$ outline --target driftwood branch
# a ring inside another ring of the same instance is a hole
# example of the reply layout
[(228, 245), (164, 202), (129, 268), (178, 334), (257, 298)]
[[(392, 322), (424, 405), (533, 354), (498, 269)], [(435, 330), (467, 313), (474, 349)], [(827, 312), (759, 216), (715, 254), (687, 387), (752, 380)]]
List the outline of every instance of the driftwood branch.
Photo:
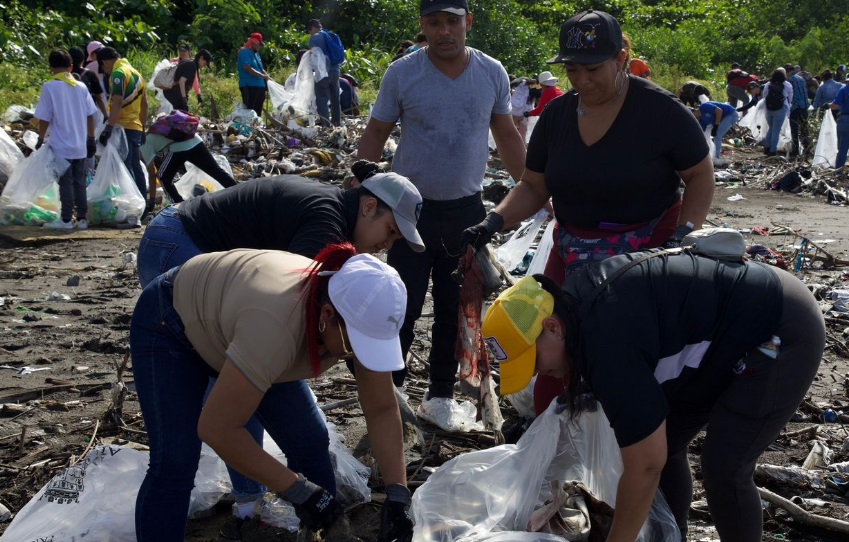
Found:
[(790, 501), (768, 490), (761, 488), (757, 488), (762, 499), (787, 511), (790, 516), (796, 521), (802, 524), (820, 528), (849, 535), (849, 522), (833, 518), (822, 516), (808, 512)]

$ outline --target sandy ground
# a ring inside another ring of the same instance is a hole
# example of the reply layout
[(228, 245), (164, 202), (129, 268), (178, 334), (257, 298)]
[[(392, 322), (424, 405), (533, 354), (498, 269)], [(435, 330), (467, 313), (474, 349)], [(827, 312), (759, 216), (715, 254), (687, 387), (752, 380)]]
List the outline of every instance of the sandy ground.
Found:
[[(116, 371), (127, 353), (129, 322), (139, 289), (131, 257), (141, 236), (141, 230), (93, 230), (45, 236), (43, 230), (4, 226), (0, 233), (0, 405), (0, 502), (16, 513), (46, 481), (86, 450), (92, 441), (147, 444), (136, 395), (131, 391), (123, 404), (123, 429), (104, 417)], [(718, 186), (709, 218), (713, 223), (742, 230), (786, 226), (817, 244), (838, 260), (849, 261), (849, 224), (846, 207), (828, 204), (822, 197), (765, 191), (761, 183), (771, 170), (787, 166), (785, 162), (765, 163), (767, 167), (742, 175), (748, 183)], [(826, 351), (818, 378), (811, 389), (810, 403), (786, 429), (792, 431), (820, 423), (816, 410), (826, 407), (845, 408), (849, 403), (843, 380), (849, 372), (845, 347), (835, 346)], [(432, 468), (461, 452), (493, 445), (490, 435), (448, 436), (423, 423), (425, 444), (412, 439), (408, 448), (409, 469), (420, 482)], [(804, 527), (773, 509), (766, 513), (766, 539), (846, 540), (827, 530)], [(329, 410), (328, 416), (348, 438), (348, 445), (368, 463), (368, 445), (358, 404)], [(312, 383), (321, 404), (325, 405), (356, 396), (348, 372), (338, 368)], [(799, 466), (810, 450), (809, 437), (779, 438), (762, 459), (764, 463)], [(211, 517), (191, 521), (186, 541), (218, 540), (218, 529), (228, 515), (227, 505), (220, 505)], [(799, 275), (815, 290), (845, 287), (846, 269), (840, 265), (835, 269), (806, 269)], [(368, 505), (351, 512), (356, 531), (367, 540), (374, 540), (378, 508)], [(839, 447), (849, 434), (840, 424), (819, 425), (819, 437), (838, 448), (833, 461), (849, 460)], [(707, 514), (695, 511), (688, 538), (694, 540), (716, 539)], [(762, 236), (746, 235), (750, 242), (786, 249), (799, 244), (802, 237), (791, 235)], [(426, 370), (415, 362), (409, 385), (411, 406), (417, 407), (426, 384)], [(849, 499), (827, 494), (832, 505), (815, 513), (846, 520)], [(799, 487), (793, 490), (765, 483), (784, 496), (823, 496), (823, 492)], [(849, 321), (833, 317), (829, 328), (832, 340), (841, 341)], [(758, 155), (737, 151), (735, 169), (763, 162)], [(426, 355), (428, 319), (423, 318), (416, 347)], [(703, 498), (696, 466), (696, 499)], [(504, 411), (509, 423), (516, 413), (505, 404)], [(133, 378), (131, 366), (123, 376), (130, 385)], [(738, 194), (745, 199), (728, 200)], [(699, 440), (691, 450), (698, 452)]]

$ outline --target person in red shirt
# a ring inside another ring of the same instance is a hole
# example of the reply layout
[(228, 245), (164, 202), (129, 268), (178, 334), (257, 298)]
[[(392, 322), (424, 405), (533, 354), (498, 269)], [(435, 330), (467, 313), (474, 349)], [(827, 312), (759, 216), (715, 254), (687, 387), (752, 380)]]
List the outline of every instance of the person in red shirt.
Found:
[(540, 73), (538, 79), (539, 84), (543, 86), (543, 91), (537, 107), (524, 113), (524, 117), (539, 116), (550, 101), (562, 95), (563, 91), (559, 89), (556, 85), (558, 78), (553, 76), (550, 71), (545, 71)]
[(629, 66), (629, 70), (632, 75), (642, 78), (646, 79), (650, 79), (651, 69), (649, 65), (645, 61), (640, 58), (633, 58), (630, 62)]

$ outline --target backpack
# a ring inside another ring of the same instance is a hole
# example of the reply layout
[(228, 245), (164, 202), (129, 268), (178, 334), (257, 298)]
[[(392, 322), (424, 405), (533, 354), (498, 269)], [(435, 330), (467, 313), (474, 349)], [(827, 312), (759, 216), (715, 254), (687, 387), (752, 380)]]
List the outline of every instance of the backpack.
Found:
[(157, 72), (153, 80), (153, 85), (157, 88), (164, 90), (167, 90), (173, 88), (175, 84), (175, 76), (178, 64), (175, 63)]
[(193, 138), (196, 135), (199, 122), (199, 117), (195, 115), (177, 110), (156, 119), (150, 127), (148, 133), (163, 136), (176, 142), (186, 141)]
[(335, 33), (325, 30), (321, 30), (325, 38), (324, 42), (325, 44), (324, 51), (331, 65), (338, 65), (343, 63), (346, 59), (346, 51), (339, 37)]
[(772, 83), (768, 83), (768, 93), (765, 98), (766, 108), (771, 111), (776, 111), (782, 109), (785, 104), (783, 93), (783, 86)]

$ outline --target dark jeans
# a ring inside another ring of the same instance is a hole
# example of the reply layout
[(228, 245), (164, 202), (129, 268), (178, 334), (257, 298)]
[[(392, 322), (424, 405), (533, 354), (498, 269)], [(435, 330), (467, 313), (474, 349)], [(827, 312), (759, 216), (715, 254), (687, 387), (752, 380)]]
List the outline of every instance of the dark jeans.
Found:
[[(137, 540), (143, 542), (183, 542), (191, 492), (199, 462), (201, 443), (197, 435), (197, 427), (209, 378), (216, 375), (199, 355), (185, 336), (182, 321), (173, 306), (173, 280), (180, 268), (174, 268), (148, 284), (140, 296), (131, 321), (130, 342), (136, 387), (150, 443), (150, 465), (137, 497), (135, 517)], [(330, 458), (328, 432), (305, 380), (272, 385), (254, 413), (286, 456), (290, 468), (335, 494), (335, 477)]]
[(837, 120), (837, 129), (838, 149), (835, 167), (837, 168), (841, 168), (845, 165), (847, 158), (847, 152), (849, 152), (849, 115), (841, 115)]
[(340, 85), (339, 81), (340, 73), (338, 65), (334, 67), (328, 66), (328, 76), (315, 83), (316, 105), (318, 114), (322, 119), (324, 123), (330, 122), (334, 126), (340, 126), (341, 122)]
[(790, 111), (790, 124), (792, 140), (792, 154), (800, 154), (800, 141), (802, 147), (807, 151), (809, 146), (808, 123), (807, 125), (808, 113), (807, 109), (797, 108)]
[(266, 98), (266, 87), (245, 86), (240, 88), (242, 101), (248, 109), (253, 109), (261, 118), (264, 103)]
[(184, 201), (172, 183), (175, 175), (184, 168), (185, 163), (189, 162), (214, 179), (225, 188), (235, 186), (236, 182), (230, 175), (219, 166), (205, 144), (201, 142), (189, 150), (177, 152), (168, 152), (159, 168), (158, 177), (164, 189), (174, 204)]
[(61, 219), (66, 222), (72, 221), (74, 209), (76, 210), (78, 220), (85, 219), (87, 214), (86, 180), (89, 162), (87, 158), (68, 160), (70, 165), (66, 172), (58, 179), (59, 191), (59, 197), (61, 205)]
[(148, 201), (145, 173), (141, 161), (140, 149), (144, 132), (136, 130), (125, 129), (125, 133), (128, 147), (128, 152), (124, 162), (139, 190), (140, 195), (144, 201)]
[[(430, 279), (432, 283), (432, 294), (434, 310), (434, 322), (432, 326), (432, 345), (429, 357), (430, 371), (429, 396), (434, 397), (453, 397), (453, 389), (458, 368), (455, 349), (457, 339), (460, 286), (450, 276), (457, 268), (461, 251), (460, 237), (463, 230), (480, 222), (486, 215), (479, 193), (462, 199), (444, 201), (424, 200), (417, 228), (427, 248), (423, 253), (414, 253), (407, 243), (394, 243), (386, 260), (397, 270), (406, 287), (408, 296), (405, 320), (400, 333), (402, 351), (405, 357), (413, 341), (415, 323), (421, 315)], [(392, 374), (396, 386), (402, 386), (407, 371), (403, 369)]]
[[(741, 375), (734, 376), (731, 385), (723, 391), (714, 405), (704, 408), (672, 402), (667, 420), (668, 460), (661, 477), (660, 486), (681, 529), (682, 540), (686, 538), (688, 512), (692, 498), (692, 478), (687, 455), (688, 445), (703, 428), (707, 433), (701, 452), (701, 465), (709, 511), (722, 542), (759, 542), (762, 538), (762, 513), (760, 497), (753, 479), (754, 468), (759, 457), (776, 438), (803, 399), (818, 369), (825, 343), (825, 332), (822, 314), (815, 300), (802, 282), (788, 273), (780, 272), (778, 276), (783, 288), (782, 318), (777, 333), (781, 340), (780, 352), (775, 360), (757, 351), (745, 356), (746, 371)], [(735, 350), (731, 344), (729, 355)]]
[(163, 93), (166, 99), (172, 106), (174, 110), (178, 110), (182, 111), (187, 112), (189, 111), (188, 100), (188, 96), (184, 97), (180, 94), (179, 87), (172, 90), (170, 90)]

